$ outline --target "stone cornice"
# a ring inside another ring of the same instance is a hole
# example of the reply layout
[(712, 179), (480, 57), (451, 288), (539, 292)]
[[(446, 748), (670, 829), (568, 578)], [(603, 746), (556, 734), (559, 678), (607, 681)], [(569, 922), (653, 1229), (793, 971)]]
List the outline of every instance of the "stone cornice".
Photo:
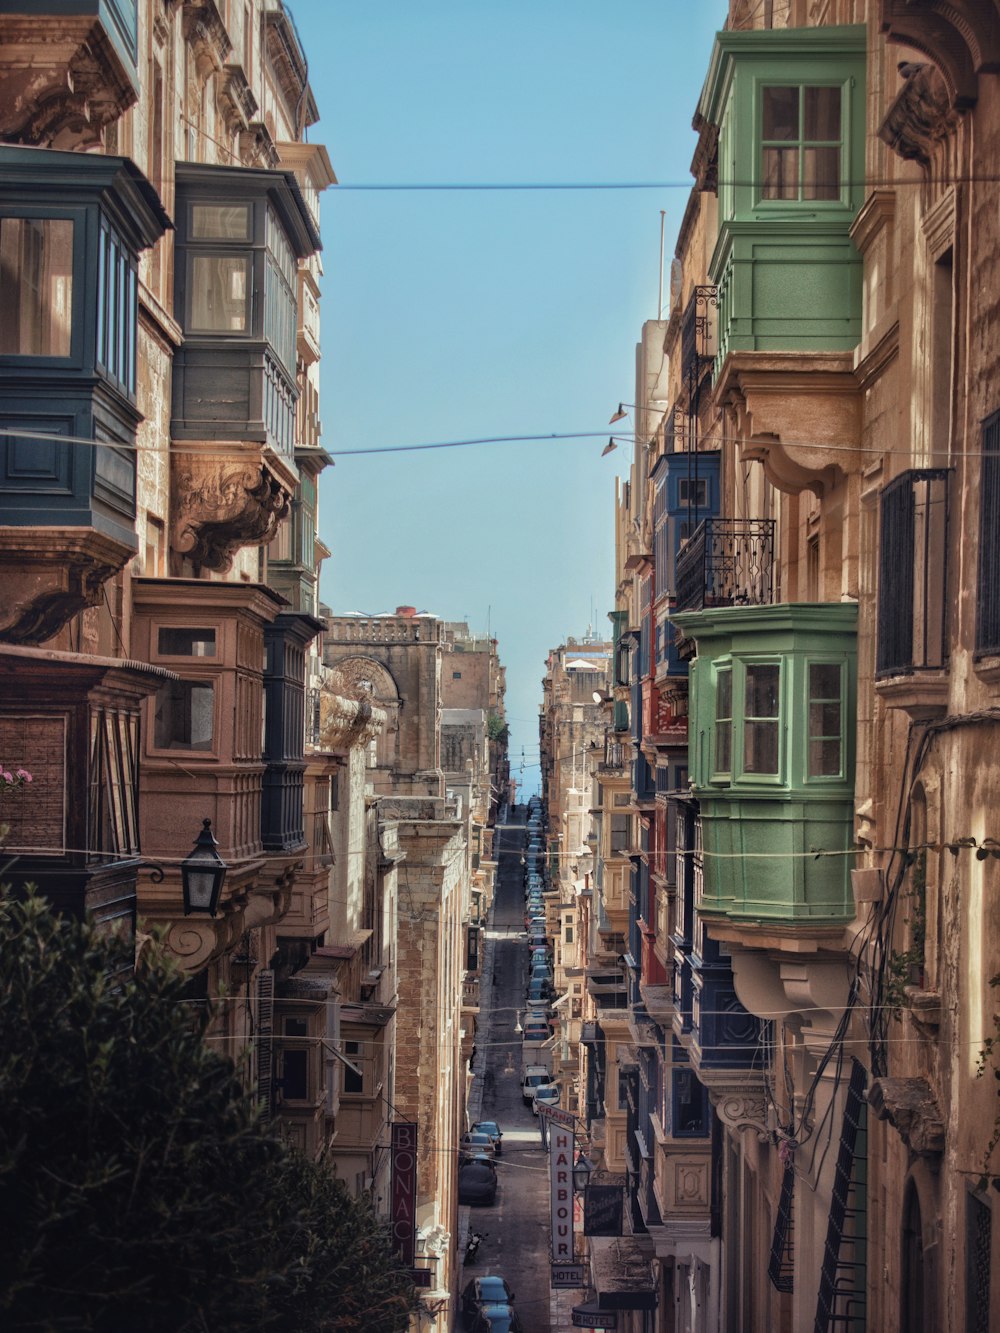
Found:
[(940, 74), (944, 94), (951, 107), (960, 112), (975, 104), (978, 97), (978, 78), (983, 73), (994, 73), (1000, 70), (1000, 17), (995, 0), (881, 0), (880, 28), (890, 42), (910, 47), (924, 54)]

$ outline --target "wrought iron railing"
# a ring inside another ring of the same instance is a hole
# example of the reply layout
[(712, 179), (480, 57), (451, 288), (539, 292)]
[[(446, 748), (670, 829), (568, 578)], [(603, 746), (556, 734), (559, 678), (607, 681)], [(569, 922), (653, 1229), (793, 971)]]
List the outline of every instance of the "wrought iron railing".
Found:
[(692, 375), (698, 375), (702, 366), (710, 362), (715, 357), (715, 329), (718, 300), (717, 287), (710, 285), (699, 285), (694, 288), (681, 321), (681, 354), (682, 374), (687, 378)]
[(948, 469), (925, 469), (905, 471), (882, 490), (880, 507), (880, 571), (876, 671), (880, 677), (942, 669), (947, 661), (947, 629)]
[(708, 518), (700, 524), (679, 554), (677, 564), (677, 595), (676, 606), (678, 610), (697, 610), (713, 606), (770, 604), (773, 600), (774, 520)]

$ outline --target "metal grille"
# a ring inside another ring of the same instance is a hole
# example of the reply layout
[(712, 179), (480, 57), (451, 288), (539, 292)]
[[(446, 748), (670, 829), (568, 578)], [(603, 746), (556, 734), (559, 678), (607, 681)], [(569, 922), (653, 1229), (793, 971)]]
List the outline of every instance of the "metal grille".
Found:
[(715, 354), (714, 337), (714, 313), (718, 305), (717, 287), (709, 285), (701, 285), (694, 288), (683, 316), (681, 327), (681, 348), (682, 374), (687, 378), (699, 375), (702, 364), (713, 359)]
[(967, 1333), (990, 1333), (991, 1235), (991, 1213), (989, 1205), (975, 1195), (969, 1195), (967, 1250)]
[(864, 1155), (859, 1150), (859, 1138), (864, 1143), (866, 1106), (865, 1097), (867, 1074), (861, 1063), (852, 1060), (852, 1070), (845, 1104), (818, 1295), (814, 1333), (827, 1333), (834, 1328), (855, 1332), (864, 1328), (865, 1293), (865, 1222)]
[(982, 655), (1000, 653), (1000, 412), (996, 412), (983, 423), (980, 483), (980, 517), (978, 578), (977, 582), (976, 653)]
[(793, 1292), (793, 1205), (795, 1172), (793, 1164), (789, 1162), (785, 1167), (775, 1224), (768, 1268), (768, 1277), (777, 1291), (789, 1293)]
[(257, 1028), (256, 1037), (257, 1095), (264, 1119), (269, 1118), (273, 1112), (273, 1044), (274, 988), (275, 978), (273, 970), (263, 969), (258, 973), (256, 985), (257, 994), (256, 1019)]
[(882, 676), (942, 668), (947, 658), (946, 613), (947, 605), (948, 471), (944, 469), (908, 470), (883, 489), (881, 496), (877, 663), (877, 673)]
[(773, 600), (773, 568), (774, 520), (737, 520), (708, 518), (698, 526), (680, 554), (677, 563), (677, 609), (702, 609), (707, 606), (770, 604)]

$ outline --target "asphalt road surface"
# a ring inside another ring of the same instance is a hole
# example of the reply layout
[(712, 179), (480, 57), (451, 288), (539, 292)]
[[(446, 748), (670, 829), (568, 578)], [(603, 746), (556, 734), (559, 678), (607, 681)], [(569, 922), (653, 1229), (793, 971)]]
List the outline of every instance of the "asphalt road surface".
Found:
[(503, 1133), (503, 1151), (497, 1167), (500, 1185), (495, 1205), (468, 1209), (469, 1229), (485, 1233), (474, 1263), (464, 1267), (462, 1287), (474, 1276), (490, 1273), (504, 1275), (515, 1293), (514, 1305), (527, 1333), (550, 1333), (549, 1196), (547, 1153), (542, 1149), (538, 1120), (523, 1101), (520, 1088), (521, 1038), (514, 1028), (526, 1000), (527, 938), (523, 927), (524, 889), (520, 852), (525, 844), (526, 806), (517, 806), (509, 813), (509, 826), (498, 826), (498, 879), (488, 936), (492, 954), (492, 984), (489, 1010), (480, 1014), (479, 1030), (487, 1042), (483, 1081), (482, 1117), (498, 1120)]

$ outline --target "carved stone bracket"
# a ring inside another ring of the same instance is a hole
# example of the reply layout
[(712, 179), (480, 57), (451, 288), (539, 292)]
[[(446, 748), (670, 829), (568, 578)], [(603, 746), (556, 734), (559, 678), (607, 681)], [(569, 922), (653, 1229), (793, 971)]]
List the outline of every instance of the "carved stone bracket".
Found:
[(241, 67), (230, 63), (224, 69), (218, 93), (218, 102), (228, 130), (231, 134), (247, 130), (258, 110), (258, 103)]
[(808, 489), (820, 497), (857, 466), (861, 424), (861, 395), (853, 368), (853, 353), (801, 353), (733, 352), (726, 358), (723, 375), (716, 390), (718, 401), (735, 412), (742, 456), (745, 461), (761, 461), (768, 479), (780, 490), (794, 494)]
[(83, 148), (100, 146), (104, 126), (120, 117), (137, 99), (137, 90), (99, 19), (89, 16), (4, 15), (0, 15), (0, 44), (4, 49), (4, 78), (0, 94), (0, 136), (5, 142), (47, 147)]
[(708, 1087), (710, 1101), (725, 1125), (736, 1130), (752, 1129), (763, 1143), (769, 1136), (767, 1124), (766, 1101), (762, 1086), (751, 1090), (741, 1084), (733, 1086), (717, 1085)]
[(239, 137), (239, 153), (242, 164), (246, 166), (256, 166), (269, 169), (278, 167), (280, 160), (280, 153), (266, 124), (261, 121), (252, 121)]
[(235, 554), (244, 547), (267, 545), (290, 510), (291, 493), (266, 466), (258, 462), (229, 467), (214, 460), (188, 455), (184, 464), (174, 475), (174, 502), (176, 518), (173, 526), (172, 548), (202, 568), (226, 573), (231, 567)]
[(941, 75), (946, 101), (959, 113), (974, 104), (978, 96), (978, 78), (980, 73), (1000, 71), (1000, 19), (995, 0), (881, 0), (881, 29), (889, 41), (911, 47), (925, 55)]
[(899, 67), (906, 81), (889, 107), (878, 131), (878, 137), (903, 159), (917, 161), (925, 167), (930, 163), (937, 145), (953, 133), (960, 120), (960, 114), (952, 103), (944, 78), (932, 64), (910, 64)]
[(321, 721), (320, 730), (322, 744), (325, 749), (349, 749), (367, 744), (383, 731), (387, 717), (385, 711), (373, 706), (367, 698), (349, 699), (323, 689), (320, 698)]
[(214, 72), (220, 71), (233, 48), (221, 14), (214, 0), (184, 0), (183, 31), (192, 53), (199, 76), (204, 79)]
[(924, 1078), (884, 1078), (873, 1081), (868, 1093), (868, 1100), (879, 1119), (889, 1121), (913, 1153), (922, 1156), (938, 1156), (943, 1152), (945, 1144), (945, 1127), (942, 1115), (931, 1087)]
[(90, 529), (61, 529), (51, 530), (11, 527), (0, 529), (0, 572), (4, 589), (0, 619), (0, 641), (34, 646), (50, 639), (77, 613), (100, 602), (105, 585), (135, 553), (132, 547)]

